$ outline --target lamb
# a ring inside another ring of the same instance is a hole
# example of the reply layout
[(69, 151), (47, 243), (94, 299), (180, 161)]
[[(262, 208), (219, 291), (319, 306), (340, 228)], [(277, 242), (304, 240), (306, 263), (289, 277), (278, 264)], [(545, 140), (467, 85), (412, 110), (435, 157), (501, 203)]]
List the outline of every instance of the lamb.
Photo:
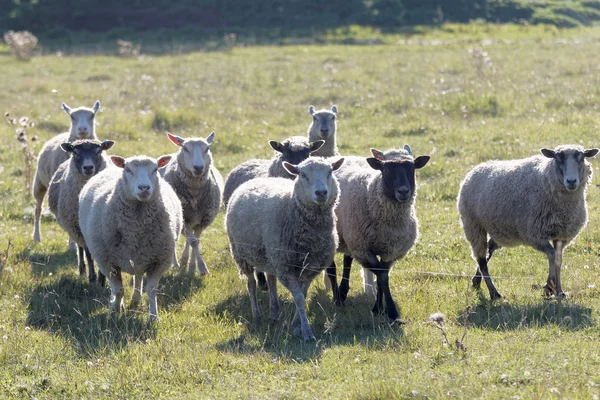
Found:
[(303, 161), (322, 147), (325, 142), (324, 140), (317, 140), (310, 143), (306, 137), (300, 136), (293, 136), (280, 143), (274, 140), (268, 142), (275, 152), (273, 156), (270, 160), (256, 159), (249, 160), (241, 164), (230, 172), (226, 180), (223, 195), (223, 203), (226, 208), (230, 198), (234, 191), (242, 184), (252, 179), (260, 177), (277, 177), (293, 179), (293, 176), (288, 173), (282, 165), (284, 161), (296, 165)]
[(111, 159), (113, 164), (120, 169), (108, 168), (91, 178), (81, 191), (79, 198), (79, 221), (82, 234), (92, 256), (97, 263), (100, 271), (107, 276), (111, 290), (110, 309), (118, 312), (124, 309), (123, 302), (124, 292), (121, 271), (134, 275), (134, 289), (131, 301), (131, 307), (137, 307), (141, 299), (143, 273), (147, 275), (146, 287), (149, 301), (150, 321), (154, 320), (158, 317), (156, 297), (160, 276), (172, 266), (176, 242), (183, 226), (183, 216), (181, 203), (173, 189), (158, 173), (158, 168), (163, 167), (171, 160), (171, 156), (162, 156), (157, 160), (144, 156), (131, 157), (126, 159), (112, 155)]
[(257, 178), (245, 183), (234, 192), (226, 212), (225, 223), (233, 257), (239, 268), (241, 274), (246, 275), (253, 317), (258, 324), (261, 319), (256, 300), (256, 282), (253, 271), (261, 271), (267, 274), (270, 302), (270, 320), (277, 320), (279, 307), (277, 296), (277, 279), (292, 293), (296, 309), (292, 324), (295, 334), (301, 333), (305, 341), (315, 339), (306, 315), (305, 302), (308, 289), (313, 279), (332, 263), (337, 245), (334, 208), (338, 198), (338, 183), (333, 174), (344, 162), (343, 157), (331, 164), (320, 158), (309, 158), (296, 166), (285, 162), (283, 167), (296, 177), (294, 181), (280, 178)]
[(576, 237), (587, 222), (586, 187), (591, 182), (592, 174), (591, 164), (584, 158), (593, 158), (600, 149), (586, 149), (578, 145), (561, 145), (552, 150), (543, 147), (540, 155), (518, 160), (490, 161), (480, 164), (470, 171), (461, 184), (457, 204), (466, 239), (470, 243), (473, 258), (479, 263), (471, 282), (475, 288), (479, 288), (483, 277), (492, 300), (502, 297), (495, 287), (488, 272), (488, 263), (495, 250), (504, 247), (527, 245), (546, 254), (549, 264), (549, 272), (544, 291), (545, 296), (555, 295), (559, 300), (565, 297), (561, 284), (561, 268), (563, 251)]
[[(171, 142), (180, 147), (172, 161), (164, 168), (160, 170), (161, 175), (174, 189), (182, 204), (184, 221), (186, 242), (180, 261), (182, 266), (188, 265), (189, 260), (189, 273), (193, 274), (197, 264), (200, 275), (203, 276), (209, 272), (199, 250), (199, 238), (201, 234), (215, 219), (220, 209), (223, 186), (223, 180), (221, 174), (213, 164), (212, 154), (210, 148), (215, 136), (213, 131), (206, 139), (200, 138), (189, 138), (185, 139), (170, 133), (166, 133)], [(193, 256), (189, 258), (189, 249), (191, 245)]]
[(308, 138), (310, 142), (314, 142), (317, 140), (325, 140), (325, 144), (317, 151), (312, 155), (324, 157), (336, 156), (339, 154), (336, 142), (336, 118), (338, 111), (337, 107), (334, 105), (331, 109), (331, 111), (324, 109), (316, 111), (312, 104), (309, 108), (309, 113), (313, 118), (308, 130)]
[(377, 278), (377, 298), (372, 312), (376, 314), (383, 312), (383, 297), (385, 297), (386, 313), (391, 322), (396, 322), (399, 316), (389, 288), (389, 273), (394, 263), (406, 255), (418, 238), (418, 222), (414, 208), (416, 193), (415, 170), (424, 167), (429, 160), (429, 156), (414, 157), (406, 150), (403, 154), (391, 160), (380, 160), (376, 158), (367, 158), (367, 162), (373, 170), (364, 168), (360, 165), (341, 169), (337, 174), (340, 184), (340, 202), (336, 210), (339, 241), (338, 252), (344, 253), (344, 269), (341, 285), (337, 286), (335, 261), (327, 270), (336, 303), (341, 304), (345, 301), (349, 288), (349, 279), (352, 260), (356, 259), (363, 267), (374, 273)]
[(62, 151), (61, 146), (62, 143), (85, 139), (96, 139), (94, 119), (96, 114), (100, 107), (100, 102), (97, 100), (92, 108), (81, 107), (72, 109), (63, 102), (62, 109), (71, 117), (71, 123), (69, 132), (62, 133), (48, 140), (43, 146), (38, 156), (37, 168), (32, 191), (36, 204), (34, 218), (34, 227), (33, 238), (35, 244), (41, 242), (40, 223), (43, 199), (47, 191), (52, 177), (60, 165), (69, 158), (69, 154)]
[[(80, 278), (85, 276), (86, 269), (84, 259), (84, 252), (87, 259), (89, 271), (89, 282), (96, 282), (96, 274), (92, 258), (83, 238), (79, 225), (78, 212), (80, 191), (90, 178), (107, 167), (107, 162), (103, 151), (110, 149), (115, 141), (107, 140), (103, 142), (87, 140), (77, 140), (73, 143), (67, 142), (61, 144), (61, 148), (68, 154), (72, 154), (71, 158), (61, 164), (51, 180), (48, 191), (48, 201), (51, 212), (55, 215), (58, 223), (68, 234), (71, 239), (78, 245), (78, 262)], [(105, 276), (100, 272), (100, 284), (104, 286)]]

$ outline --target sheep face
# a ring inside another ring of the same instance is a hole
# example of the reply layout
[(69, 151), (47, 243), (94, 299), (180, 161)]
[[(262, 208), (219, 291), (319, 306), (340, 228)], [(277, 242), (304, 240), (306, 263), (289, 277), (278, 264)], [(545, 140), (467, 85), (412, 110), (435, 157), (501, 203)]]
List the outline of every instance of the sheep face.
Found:
[(313, 117), (313, 121), (310, 127), (311, 137), (318, 137), (325, 140), (335, 135), (336, 129), (336, 116), (338, 111), (335, 105), (331, 108), (331, 111), (325, 109), (316, 111), (312, 104), (309, 108), (309, 114)]
[(333, 171), (339, 169), (345, 160), (341, 158), (335, 162), (330, 164), (321, 160), (309, 159), (296, 166), (286, 162), (283, 163), (284, 168), (291, 174), (296, 176), (296, 180), (294, 192), (300, 202), (306, 204), (314, 203), (320, 205), (329, 205), (337, 200), (339, 188), (337, 181), (333, 175)]
[(391, 200), (403, 203), (410, 201), (414, 197), (415, 191), (415, 170), (424, 167), (431, 157), (427, 156), (420, 156), (413, 160), (401, 159), (395, 159), (386, 161), (375, 158), (367, 158), (367, 161), (373, 169), (381, 171), (384, 195)]
[(63, 110), (71, 117), (71, 126), (70, 130), (72, 135), (74, 135), (78, 140), (94, 138), (94, 132), (95, 116), (100, 107), (100, 102), (97, 100), (92, 108), (82, 107), (72, 109), (64, 103), (62, 105)]
[(89, 140), (79, 140), (73, 143), (67, 142), (61, 144), (62, 151), (72, 154), (72, 162), (79, 173), (88, 178), (96, 174), (105, 163), (102, 152), (112, 147), (115, 141), (107, 140), (103, 142)]
[(157, 187), (159, 183), (158, 168), (165, 166), (171, 160), (171, 156), (164, 156), (156, 160), (148, 157), (142, 156), (125, 159), (118, 156), (110, 156), (114, 165), (123, 169), (122, 178), (130, 198), (134, 198), (141, 202), (148, 202), (154, 199)]
[(212, 161), (212, 156), (210, 150), (210, 146), (214, 139), (215, 134), (213, 131), (206, 139), (198, 138), (191, 138), (185, 139), (169, 133), (168, 134), (169, 139), (175, 144), (181, 147), (177, 155), (177, 162), (190, 173), (195, 177), (201, 177), (205, 175), (210, 168)]
[(555, 167), (556, 175), (567, 191), (577, 191), (583, 182), (585, 186), (591, 173), (591, 169), (585, 158), (589, 158), (593, 157), (598, 153), (598, 149), (591, 149), (585, 150), (580, 146), (559, 146), (553, 150), (547, 149), (541, 149), (541, 153), (546, 157), (553, 159)]
[(324, 140), (320, 140), (310, 143), (308, 141), (305, 137), (293, 137), (285, 140), (281, 143), (273, 140), (269, 141), (270, 146), (276, 151), (280, 153), (282, 160), (294, 165), (297, 165), (308, 158), (312, 152), (316, 151), (322, 147), (325, 142)]

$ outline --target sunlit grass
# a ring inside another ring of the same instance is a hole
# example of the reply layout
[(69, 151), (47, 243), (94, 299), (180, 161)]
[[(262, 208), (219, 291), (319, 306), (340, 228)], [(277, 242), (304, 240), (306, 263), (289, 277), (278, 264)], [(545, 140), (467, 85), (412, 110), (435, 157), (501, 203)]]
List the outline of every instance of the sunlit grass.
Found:
[[(174, 54), (127, 59), (105, 56), (42, 56), (21, 64), (8, 54), (0, 54), (0, 112), (30, 116), (37, 124), (30, 132), (39, 136), (36, 153), (46, 139), (67, 128), (68, 120), (59, 103), (91, 106), (97, 98), (103, 103), (96, 130), (101, 138), (117, 140), (110, 153), (126, 156), (143, 153), (156, 157), (176, 150), (163, 133), (168, 129), (182, 136), (205, 136), (215, 130), (214, 160), (223, 174), (247, 158), (271, 156), (267, 140), (305, 134), (310, 120), (308, 106), (339, 108), (338, 131), (341, 153), (367, 155), (370, 147), (384, 149), (409, 143), (416, 155), (430, 154), (433, 160), (416, 175), (420, 185), (417, 203), (421, 237), (410, 253), (393, 268), (391, 287), (405, 325), (393, 328), (370, 312), (374, 300), (362, 294), (358, 265), (353, 270), (350, 296), (345, 307), (336, 308), (319, 278), (309, 290), (308, 315), (318, 342), (306, 344), (292, 334), (289, 326), (294, 310), (290, 295), (281, 287), (282, 315), (279, 324), (254, 326), (246, 289), (229, 254), (222, 213), (201, 239), (204, 256), (211, 273), (207, 278), (187, 278), (170, 271), (161, 282), (158, 324), (148, 325), (146, 297), (139, 309), (117, 317), (108, 313), (109, 291), (78, 280), (75, 254), (67, 250), (67, 238), (50, 216), (42, 221), (42, 244), (32, 245), (32, 201), (24, 187), (22, 154), (12, 126), (0, 124), (0, 378), (0, 397), (35, 398), (398, 398), (407, 397), (546, 398), (551, 396), (588, 399), (598, 394), (598, 338), (600, 222), (600, 195), (595, 183), (588, 190), (590, 222), (572, 246), (565, 251), (563, 285), (570, 297), (561, 304), (542, 298), (542, 290), (532, 287), (546, 280), (547, 264), (544, 255), (528, 248), (501, 249), (489, 265), (504, 301), (490, 304), (486, 291), (473, 292), (469, 278), (476, 268), (460, 228), (455, 204), (459, 183), (469, 169), (483, 160), (525, 157), (562, 143), (580, 143), (587, 147), (599, 147), (599, 29), (565, 31), (544, 27), (448, 25), (413, 37), (381, 36), (386, 44), (378, 46), (313, 45), (238, 47), (226, 52)], [(428, 316), (443, 311), (448, 344)], [(267, 295), (259, 295), (259, 307), (267, 313)], [(373, 32), (352, 30), (348, 34), (368, 38)], [(452, 41), (447, 44), (430, 43), (437, 38)], [(419, 38), (428, 42), (401, 42)]]

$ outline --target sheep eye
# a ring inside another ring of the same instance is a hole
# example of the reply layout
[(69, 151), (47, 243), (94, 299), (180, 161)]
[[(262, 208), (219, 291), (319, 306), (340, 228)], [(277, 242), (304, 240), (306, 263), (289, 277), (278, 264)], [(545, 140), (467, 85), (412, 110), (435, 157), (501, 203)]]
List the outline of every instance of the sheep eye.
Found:
[(316, 122), (319, 120), (315, 117), (313, 117), (313, 120)]
[(74, 121), (75, 121), (75, 117), (72, 115), (70, 115), (71, 119)]
[(308, 179), (307, 175), (305, 173), (301, 172), (300, 174), (302, 178), (307, 179)]
[(328, 178), (332, 176), (332, 172), (334, 171), (330, 170), (328, 173), (327, 178), (328, 176)]
[(155, 168), (152, 172), (152, 174), (156, 174), (158, 170), (158, 168)]
[(333, 117), (332, 115), (332, 120), (335, 120), (336, 118), (335, 114)]
[(209, 151), (209, 148), (206, 148), (204, 152), (206, 155)]
[(187, 147), (183, 147), (183, 151), (188, 152), (189, 152), (189, 149)]
[(128, 173), (132, 173), (131, 169), (129, 167), (125, 167), (125, 171)]

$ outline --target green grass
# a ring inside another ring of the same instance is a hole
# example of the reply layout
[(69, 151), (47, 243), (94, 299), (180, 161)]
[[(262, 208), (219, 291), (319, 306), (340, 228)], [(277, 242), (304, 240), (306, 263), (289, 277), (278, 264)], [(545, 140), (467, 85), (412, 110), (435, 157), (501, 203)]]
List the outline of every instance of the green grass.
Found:
[[(307, 106), (339, 107), (338, 131), (341, 153), (367, 155), (370, 147), (385, 149), (409, 143), (416, 155), (430, 154), (433, 160), (417, 173), (420, 186), (417, 203), (421, 237), (407, 257), (396, 264), (391, 274), (391, 289), (406, 325), (390, 327), (384, 318), (370, 315), (373, 300), (362, 294), (358, 266), (353, 271), (350, 296), (345, 307), (336, 308), (319, 278), (309, 290), (308, 315), (318, 342), (305, 344), (288, 328), (294, 310), (290, 295), (281, 287), (282, 316), (278, 325), (253, 325), (247, 291), (229, 254), (222, 214), (200, 239), (211, 274), (207, 278), (181, 277), (173, 271), (162, 278), (158, 323), (148, 326), (146, 297), (140, 309), (117, 316), (108, 313), (109, 291), (78, 280), (75, 254), (68, 251), (66, 236), (50, 217), (42, 223), (43, 243), (34, 246), (31, 239), (33, 202), (24, 186), (24, 159), (12, 126), (0, 124), (0, 361), (0, 398), (440, 398), (592, 398), (600, 393), (599, 310), (600, 195), (594, 182), (588, 190), (590, 222), (564, 256), (563, 284), (569, 299), (561, 303), (542, 299), (542, 290), (533, 286), (545, 282), (548, 267), (544, 255), (528, 248), (502, 249), (489, 265), (505, 301), (490, 303), (486, 292), (472, 291), (469, 278), (476, 268), (461, 230), (455, 205), (459, 182), (469, 169), (483, 160), (527, 157), (542, 148), (569, 142), (598, 147), (600, 79), (598, 72), (599, 30), (591, 28), (566, 31), (536, 27), (453, 25), (400, 44), (390, 37), (380, 46), (315, 45), (240, 47), (224, 52), (195, 52), (125, 59), (99, 55), (66, 56), (46, 55), (21, 64), (7, 53), (0, 54), (0, 111), (32, 117), (37, 125), (28, 132), (40, 136), (34, 151), (69, 123), (59, 103), (90, 106), (99, 98), (103, 107), (97, 118), (99, 137), (117, 140), (110, 153), (126, 156), (142, 153), (155, 157), (176, 150), (163, 134), (166, 128), (181, 136), (205, 136), (215, 130), (214, 159), (223, 174), (250, 157), (270, 157), (269, 140), (304, 134), (310, 121)], [(448, 344), (428, 316), (437, 311), (444, 313)], [(267, 295), (259, 295), (262, 313), (269, 312)], [(465, 352), (454, 344), (464, 336)], [(472, 50), (481, 46), (489, 60)], [(440, 38), (450, 41), (442, 46), (431, 41)], [(480, 39), (497, 39), (484, 46)]]

